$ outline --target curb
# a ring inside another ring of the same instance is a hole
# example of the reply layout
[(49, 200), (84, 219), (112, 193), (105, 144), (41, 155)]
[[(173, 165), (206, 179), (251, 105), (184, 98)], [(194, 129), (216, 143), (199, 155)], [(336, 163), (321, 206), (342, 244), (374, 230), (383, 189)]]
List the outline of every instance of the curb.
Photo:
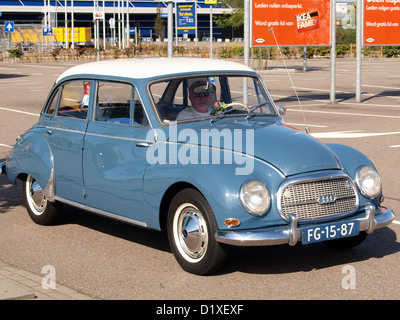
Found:
[(57, 284), (55, 289), (46, 289), (42, 287), (42, 277), (40, 276), (16, 267), (10, 265), (0, 260), (0, 300), (95, 300), (97, 299), (81, 293), (75, 290), (62, 285)]

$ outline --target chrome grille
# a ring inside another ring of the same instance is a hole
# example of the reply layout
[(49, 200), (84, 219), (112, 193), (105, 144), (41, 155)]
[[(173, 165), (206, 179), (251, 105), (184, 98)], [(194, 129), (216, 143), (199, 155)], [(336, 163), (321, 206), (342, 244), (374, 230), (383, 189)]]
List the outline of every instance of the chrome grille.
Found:
[(340, 176), (338, 177), (332, 177), (315, 180), (295, 182), (286, 186), (281, 193), (280, 206), (280, 212), (283, 217), (288, 218), (290, 214), (295, 214), (299, 220), (305, 220), (323, 218), (335, 215), (350, 213), (356, 211), (358, 204), (358, 200), (354, 185), (350, 178), (346, 176)]

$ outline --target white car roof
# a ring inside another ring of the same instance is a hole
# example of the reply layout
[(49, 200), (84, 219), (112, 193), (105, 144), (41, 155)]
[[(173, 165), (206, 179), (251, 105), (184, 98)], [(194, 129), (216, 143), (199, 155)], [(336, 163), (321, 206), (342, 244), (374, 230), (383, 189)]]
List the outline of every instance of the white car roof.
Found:
[(132, 59), (125, 59), (98, 61), (75, 66), (65, 71), (56, 81), (57, 83), (66, 77), (76, 75), (96, 75), (135, 78), (139, 79), (148, 78), (159, 76), (165, 76), (183, 73), (188, 73), (206, 71), (246, 71), (255, 72), (250, 68), (239, 63), (223, 60), (195, 58), (134, 58)]

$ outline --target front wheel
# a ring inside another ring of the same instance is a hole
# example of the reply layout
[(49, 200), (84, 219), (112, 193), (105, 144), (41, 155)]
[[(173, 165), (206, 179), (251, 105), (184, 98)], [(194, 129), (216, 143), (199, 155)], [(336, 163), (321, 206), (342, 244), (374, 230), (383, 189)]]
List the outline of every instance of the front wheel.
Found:
[(226, 253), (219, 243), (215, 240), (214, 235), (218, 228), (212, 211), (206, 199), (197, 191), (193, 189), (185, 189), (177, 194), (171, 202), (168, 214), (167, 227), (168, 237), (170, 245), (176, 259), (182, 268), (188, 272), (200, 275), (206, 275), (217, 271), (223, 264), (226, 258)]
[(42, 225), (51, 225), (57, 223), (61, 215), (62, 211), (62, 205), (56, 202), (54, 203), (50, 202), (46, 197), (43, 190), (35, 179), (32, 176), (28, 175), (27, 176), (23, 183), (23, 192), (25, 204), (28, 212), (32, 220), (36, 223)]

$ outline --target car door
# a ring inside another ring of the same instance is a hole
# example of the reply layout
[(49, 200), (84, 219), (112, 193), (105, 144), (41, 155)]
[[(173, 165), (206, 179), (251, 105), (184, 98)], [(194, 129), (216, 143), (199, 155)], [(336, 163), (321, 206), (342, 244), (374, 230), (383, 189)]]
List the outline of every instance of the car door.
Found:
[(51, 149), (54, 165), (54, 169), (55, 189), (57, 197), (75, 202), (84, 202), (83, 191), (82, 158), (82, 145), (87, 126), (89, 99), (91, 80), (71, 80), (59, 86), (56, 93), (54, 93), (43, 118), (46, 128), (45, 135)]
[(123, 217), (139, 224), (146, 220), (143, 208), (143, 174), (147, 165), (146, 156), (147, 147), (151, 146), (153, 141), (145, 141), (149, 128), (149, 123), (140, 99), (134, 86), (128, 83), (109, 81), (97, 81), (96, 98), (93, 119), (89, 124), (84, 140), (83, 165), (86, 204), (93, 208)]

